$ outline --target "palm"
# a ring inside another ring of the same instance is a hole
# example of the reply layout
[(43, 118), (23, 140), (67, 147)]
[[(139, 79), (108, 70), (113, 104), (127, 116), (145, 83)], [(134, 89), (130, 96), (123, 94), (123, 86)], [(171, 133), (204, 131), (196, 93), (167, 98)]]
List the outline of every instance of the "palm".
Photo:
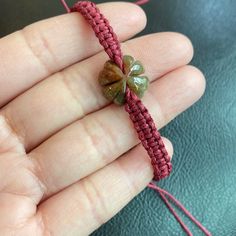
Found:
[(25, 154), (24, 148), (15, 135), (9, 128), (3, 119), (1, 119), (1, 131), (4, 135), (0, 138), (1, 144), (0, 164), (1, 172), (1, 193), (0, 197), (1, 201), (0, 207), (1, 211), (1, 219), (0, 223), (1, 227), (1, 235), (34, 235), (36, 231), (38, 235), (42, 234), (42, 228), (40, 228), (40, 216), (37, 212), (37, 205), (41, 199), (43, 194), (43, 189), (37, 176), (32, 162), (29, 157)]
[[(96, 78), (107, 58), (101, 49), (86, 22), (77, 14), (73, 13), (37, 23), (0, 40), (0, 174), (0, 223), (1, 235), (87, 235), (111, 218), (148, 184), (152, 177), (152, 168), (145, 152), (138, 142), (127, 115), (122, 108), (108, 103), (101, 93)], [(192, 104), (202, 95), (204, 88), (204, 80), (202, 75), (195, 67), (185, 66), (192, 58), (192, 46), (185, 37), (174, 33), (163, 33), (150, 35), (123, 43), (123, 51), (141, 60), (146, 67), (146, 73), (152, 82), (149, 90), (143, 100), (150, 110), (159, 127), (166, 125), (169, 121)], [(145, 16), (139, 8), (130, 4), (101, 4), (100, 9), (110, 20), (120, 39), (125, 40), (141, 30), (145, 23)], [(167, 149), (172, 153), (171, 143), (165, 139)], [(118, 18), (117, 12), (123, 12)]]

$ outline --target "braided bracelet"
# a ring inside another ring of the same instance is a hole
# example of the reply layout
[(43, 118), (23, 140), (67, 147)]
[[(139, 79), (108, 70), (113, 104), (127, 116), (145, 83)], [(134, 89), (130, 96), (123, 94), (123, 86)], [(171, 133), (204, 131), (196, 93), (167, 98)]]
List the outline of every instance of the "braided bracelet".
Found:
[[(172, 166), (170, 161), (170, 157), (167, 152), (161, 137), (149, 112), (140, 99), (141, 99), (148, 87), (149, 82), (148, 78), (144, 75), (144, 68), (140, 61), (136, 61), (132, 56), (126, 55), (122, 55), (120, 44), (117, 37), (108, 21), (100, 12), (95, 3), (88, 1), (79, 1), (70, 9), (64, 0), (60, 0), (68, 13), (73, 12), (78, 12), (82, 14), (85, 19), (91, 26), (104, 49), (110, 59), (105, 63), (104, 67), (100, 73), (98, 79), (102, 92), (107, 99), (119, 105), (124, 105), (126, 110), (129, 114), (130, 119), (133, 123), (133, 125), (143, 146), (146, 150), (150, 158), (153, 169), (153, 180), (158, 181), (168, 176), (172, 170)], [(169, 193), (155, 185), (154, 183), (150, 183), (148, 187), (157, 191), (169, 209), (188, 236), (193, 235), (188, 228), (183, 222), (169, 202), (171, 201), (185, 213), (202, 231), (205, 235), (209, 236), (212, 234), (184, 208), (184, 206)], [(140, 0), (135, 3), (138, 4), (143, 4), (148, 0)]]

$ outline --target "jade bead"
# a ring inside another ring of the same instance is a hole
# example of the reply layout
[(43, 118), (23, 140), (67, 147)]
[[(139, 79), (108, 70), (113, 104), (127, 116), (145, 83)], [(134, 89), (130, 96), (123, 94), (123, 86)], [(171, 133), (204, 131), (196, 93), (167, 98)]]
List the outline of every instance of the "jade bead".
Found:
[(112, 101), (117, 104), (121, 105), (125, 103), (125, 96), (126, 86), (128, 86), (139, 98), (143, 97), (144, 93), (147, 89), (149, 84), (149, 80), (147, 76), (143, 76), (144, 71), (144, 67), (142, 65), (140, 61), (135, 61), (133, 57), (126, 54), (123, 58), (124, 70), (124, 74), (122, 71), (115, 63), (110, 60), (106, 62), (102, 71), (100, 72), (98, 80), (100, 85), (102, 86), (102, 91), (104, 96), (110, 101)]

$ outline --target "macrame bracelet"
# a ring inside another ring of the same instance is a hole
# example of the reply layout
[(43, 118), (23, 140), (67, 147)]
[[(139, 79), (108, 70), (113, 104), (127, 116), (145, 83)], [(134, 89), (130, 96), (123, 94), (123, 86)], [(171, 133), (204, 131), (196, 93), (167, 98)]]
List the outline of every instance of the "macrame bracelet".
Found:
[[(110, 60), (106, 62), (103, 69), (99, 75), (99, 84), (101, 85), (103, 94), (108, 100), (120, 105), (124, 104), (126, 112), (127, 111), (140, 140), (143, 146), (146, 150), (150, 158), (154, 174), (153, 180), (158, 181), (168, 176), (172, 169), (170, 158), (165, 148), (163, 141), (148, 110), (140, 100), (148, 86), (149, 81), (147, 77), (143, 75), (144, 69), (141, 62), (137, 61), (131, 56), (126, 55), (122, 56), (120, 44), (117, 37), (108, 21), (100, 12), (95, 3), (88, 1), (79, 1), (70, 9), (64, 0), (60, 0), (68, 13), (73, 12), (80, 12), (86, 20), (91, 26), (105, 51), (109, 55)], [(178, 207), (202, 230), (205, 235), (210, 236), (211, 234), (183, 207), (181, 203), (176, 200), (173, 196), (166, 191), (158, 187), (155, 184), (151, 183), (147, 186), (157, 191), (169, 209), (185, 231), (187, 235), (191, 236), (192, 234), (175, 211), (169, 202), (168, 198)], [(135, 3), (138, 4), (143, 4), (149, 0), (140, 0)]]
[(168, 176), (172, 169), (169, 157), (159, 133), (146, 107), (142, 103), (134, 91), (139, 91), (143, 84), (133, 81), (132, 85), (127, 81), (135, 75), (136, 81), (142, 79), (138, 77), (141, 65), (132, 59), (128, 60), (127, 57), (122, 58), (122, 54), (119, 41), (108, 21), (100, 12), (94, 3), (86, 1), (82, 1), (75, 4), (71, 10), (73, 12), (77, 11), (81, 13), (91, 26), (99, 40), (100, 43), (112, 61), (105, 64), (105, 68), (100, 75), (100, 85), (106, 85), (105, 89), (107, 97), (111, 100), (115, 99), (116, 103), (125, 103), (125, 109), (129, 114), (130, 118), (132, 121), (140, 139), (144, 147), (147, 151), (150, 157), (154, 172), (154, 180), (159, 180)]

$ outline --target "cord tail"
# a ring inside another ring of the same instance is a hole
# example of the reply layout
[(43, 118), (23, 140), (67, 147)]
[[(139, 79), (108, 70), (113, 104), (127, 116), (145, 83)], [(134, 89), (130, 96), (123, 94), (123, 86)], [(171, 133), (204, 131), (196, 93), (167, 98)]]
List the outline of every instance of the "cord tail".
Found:
[(191, 232), (181, 219), (174, 209), (171, 205), (169, 200), (168, 199), (168, 198), (185, 214), (192, 222), (196, 224), (203, 233), (207, 236), (212, 236), (212, 235), (196, 218), (179, 202), (175, 197), (165, 190), (164, 190), (152, 183), (151, 183), (147, 186), (150, 188), (158, 192), (166, 205), (171, 212), (179, 223), (188, 236), (192, 236), (192, 234)]

